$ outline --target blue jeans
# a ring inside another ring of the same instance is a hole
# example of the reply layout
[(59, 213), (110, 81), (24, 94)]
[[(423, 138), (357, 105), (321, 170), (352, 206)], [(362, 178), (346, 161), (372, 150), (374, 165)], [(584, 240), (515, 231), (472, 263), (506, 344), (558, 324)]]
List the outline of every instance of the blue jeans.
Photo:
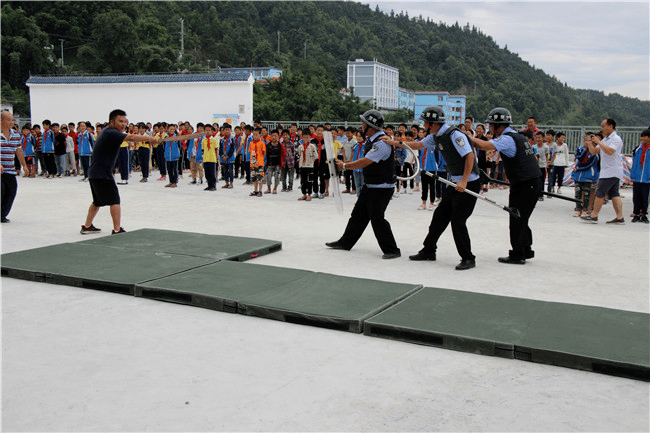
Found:
[(57, 173), (57, 175), (63, 175), (65, 174), (66, 164), (66, 155), (64, 154), (62, 155), (55, 155), (55, 161)]
[(223, 173), (224, 181), (228, 183), (232, 183), (233, 181), (233, 169), (234, 163), (223, 163), (222, 165), (223, 169)]
[(363, 171), (359, 172), (354, 171), (353, 174), (355, 184), (356, 188), (356, 193), (357, 197), (359, 197), (363, 188), (365, 184), (363, 175)]

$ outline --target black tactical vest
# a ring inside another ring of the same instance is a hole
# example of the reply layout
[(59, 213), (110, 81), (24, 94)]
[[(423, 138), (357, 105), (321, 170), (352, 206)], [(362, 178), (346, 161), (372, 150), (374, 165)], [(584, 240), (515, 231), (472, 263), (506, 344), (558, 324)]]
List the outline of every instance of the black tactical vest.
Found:
[(512, 185), (541, 176), (541, 172), (539, 168), (534, 149), (530, 145), (527, 139), (523, 135), (516, 133), (509, 132), (505, 134), (513, 138), (516, 144), (516, 153), (514, 157), (508, 157), (501, 152), (501, 156), (504, 163), (505, 174)]
[[(365, 184), (375, 185), (387, 183), (390, 184), (395, 182), (395, 165), (394, 158), (395, 150), (393, 146), (390, 146), (391, 150), (390, 156), (385, 160), (373, 163), (363, 169), (364, 180)], [(376, 142), (385, 134), (381, 133), (373, 141), (367, 140), (364, 146), (364, 155), (368, 153)]]
[[(455, 127), (449, 127), (447, 131), (440, 136), (436, 136), (435, 139), (437, 149), (441, 152), (446, 164), (446, 168), (447, 172), (454, 176), (461, 176), (464, 174), (465, 158), (460, 155), (456, 149), (451, 139), (451, 134), (459, 129)], [(473, 155), (474, 161), (472, 172), (478, 175), (480, 174), (475, 154)], [(471, 148), (471, 140), (468, 139), (470, 146)]]

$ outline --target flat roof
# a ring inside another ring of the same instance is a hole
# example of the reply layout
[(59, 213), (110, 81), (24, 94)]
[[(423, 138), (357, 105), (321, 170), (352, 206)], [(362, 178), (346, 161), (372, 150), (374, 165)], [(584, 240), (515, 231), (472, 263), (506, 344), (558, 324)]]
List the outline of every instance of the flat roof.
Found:
[(222, 74), (204, 73), (202, 74), (169, 74), (135, 75), (103, 75), (95, 76), (91, 75), (73, 76), (30, 76), (26, 83), (27, 85), (34, 84), (111, 84), (134, 83), (157, 83), (180, 82), (225, 82), (248, 81), (250, 73), (232, 73)]

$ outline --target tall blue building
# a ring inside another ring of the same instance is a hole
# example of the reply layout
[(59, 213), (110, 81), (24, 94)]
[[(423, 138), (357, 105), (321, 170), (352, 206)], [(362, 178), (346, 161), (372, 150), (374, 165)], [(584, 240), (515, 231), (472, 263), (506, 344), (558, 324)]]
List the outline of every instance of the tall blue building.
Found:
[(415, 92), (401, 87), (399, 89), (399, 96), (398, 109), (405, 109), (415, 111)]

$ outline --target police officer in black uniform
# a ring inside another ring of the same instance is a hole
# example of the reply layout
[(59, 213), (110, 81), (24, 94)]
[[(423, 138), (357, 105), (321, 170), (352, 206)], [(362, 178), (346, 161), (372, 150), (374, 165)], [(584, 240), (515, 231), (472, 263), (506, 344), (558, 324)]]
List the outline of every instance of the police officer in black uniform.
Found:
[(370, 222), (380, 247), (383, 253), (382, 259), (389, 259), (401, 257), (401, 253), (397, 245), (389, 223), (385, 218), (384, 214), (393, 194), (395, 183), (394, 148), (380, 139), (385, 135), (382, 130), (384, 122), (382, 114), (375, 110), (369, 110), (360, 116), (362, 123), (362, 133), (366, 139), (364, 146), (364, 157), (350, 163), (345, 163), (340, 160), (336, 160), (338, 170), (352, 170), (362, 168), (365, 183), (358, 198), (350, 217), (344, 233), (338, 241), (325, 243), (328, 247), (336, 249), (350, 250), (357, 242)]
[(537, 202), (538, 195), (542, 188), (542, 184), (540, 179), (541, 173), (535, 157), (535, 153), (526, 138), (509, 127), (512, 122), (512, 115), (507, 109), (498, 107), (492, 110), (486, 120), (494, 134), (494, 138), (488, 141), (475, 138), (471, 138), (473, 143), (477, 148), (484, 150), (496, 150), (501, 154), (506, 175), (510, 182), (509, 206), (519, 210), (521, 217), (517, 219), (510, 214), (510, 240), (512, 248), (507, 257), (501, 257), (497, 260), (502, 263), (515, 264), (525, 264), (527, 259), (534, 258), (534, 252), (531, 248), (532, 244), (532, 232), (528, 223)]
[[(451, 176), (451, 181), (457, 184), (455, 188), (445, 187), (442, 199), (433, 215), (428, 234), (423, 243), (424, 247), (417, 254), (409, 256), (410, 260), (420, 261), (425, 260), (436, 260), (437, 241), (447, 227), (451, 223), (453, 236), (461, 261), (454, 269), (459, 270), (467, 270), (475, 267), (475, 257), (472, 253), (470, 237), (466, 225), (466, 221), (472, 213), (476, 203), (477, 197), (464, 193), (465, 189), (478, 193), (480, 189), (480, 179), (476, 155), (470, 143), (469, 137), (457, 128), (446, 124), (446, 117), (442, 108), (438, 106), (429, 106), (423, 110), (420, 118), (429, 134), (420, 142), (410, 142), (404, 143), (413, 149), (436, 149), (442, 153), (447, 165), (447, 171)], [(387, 143), (402, 147), (400, 142), (388, 140)]]

